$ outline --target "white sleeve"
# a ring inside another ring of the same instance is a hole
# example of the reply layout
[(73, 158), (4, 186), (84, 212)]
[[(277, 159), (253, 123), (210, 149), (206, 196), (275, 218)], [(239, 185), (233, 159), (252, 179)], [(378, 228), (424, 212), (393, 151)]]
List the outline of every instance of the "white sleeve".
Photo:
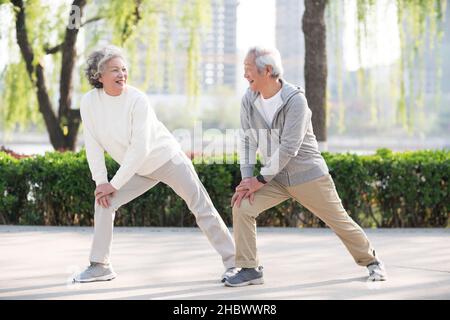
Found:
[(88, 105), (87, 99), (84, 97), (82, 98), (80, 108), (80, 112), (83, 124), (83, 128), (87, 159), (89, 167), (91, 172), (92, 178), (95, 182), (97, 186), (104, 183), (108, 183), (107, 176), (107, 171), (105, 163), (104, 150), (103, 148), (97, 140), (94, 134), (93, 125), (92, 119), (90, 119), (90, 114), (86, 108), (92, 107)]
[(130, 180), (132, 176), (136, 173), (146, 160), (150, 152), (150, 146), (152, 137), (154, 137), (154, 129), (157, 119), (155, 114), (147, 99), (144, 97), (140, 97), (135, 104), (132, 113), (132, 126), (131, 140), (120, 167), (111, 181), (111, 185), (118, 190)]

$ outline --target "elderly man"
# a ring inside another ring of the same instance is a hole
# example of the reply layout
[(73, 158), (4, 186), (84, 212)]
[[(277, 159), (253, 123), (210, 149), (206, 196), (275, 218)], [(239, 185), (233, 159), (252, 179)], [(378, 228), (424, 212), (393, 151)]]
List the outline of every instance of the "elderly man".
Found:
[[(303, 88), (294, 86), (282, 79), (282, 67), (279, 52), (275, 49), (255, 47), (249, 50), (244, 62), (245, 77), (249, 83), (249, 88), (242, 100), (241, 115), (242, 134), (240, 151), (242, 180), (231, 200), (233, 208), (233, 225), (236, 248), (236, 267), (242, 268), (238, 273), (225, 281), (225, 285), (233, 287), (263, 283), (263, 272), (258, 259), (256, 243), (256, 217), (262, 212), (290, 198), (297, 201), (327, 224), (343, 242), (357, 264), (368, 268), (370, 281), (387, 280), (387, 275), (382, 262), (375, 256), (375, 252), (364, 232), (347, 214), (336, 191), (335, 186), (326, 164), (318, 149), (318, 144), (314, 135), (311, 120), (311, 111), (308, 107)], [(253, 176), (255, 160), (255, 153), (258, 148), (261, 152), (264, 165), (259, 175)]]

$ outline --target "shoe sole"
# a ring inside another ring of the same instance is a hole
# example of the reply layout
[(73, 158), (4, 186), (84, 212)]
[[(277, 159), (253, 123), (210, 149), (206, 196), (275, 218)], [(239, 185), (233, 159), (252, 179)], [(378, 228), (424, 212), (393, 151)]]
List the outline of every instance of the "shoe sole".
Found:
[(232, 277), (233, 276), (227, 276), (229, 277), (224, 277), (221, 279), (221, 283), (223, 283), (228, 280), (228, 279)]
[(114, 274), (111, 274), (99, 277), (92, 278), (86, 279), (79, 279), (75, 278), (74, 277), (73, 282), (82, 283), (92, 282), (103, 281), (108, 281), (112, 280), (117, 277), (117, 274), (113, 273)]
[(225, 286), (234, 287), (240, 287), (248, 285), (259, 285), (264, 284), (264, 280), (263, 278), (259, 278), (257, 279), (256, 279), (240, 283), (236, 284), (229, 283), (226, 279), (225, 282)]
[(370, 282), (376, 282), (383, 281), (387, 281), (387, 277), (369, 277), (367, 281)]

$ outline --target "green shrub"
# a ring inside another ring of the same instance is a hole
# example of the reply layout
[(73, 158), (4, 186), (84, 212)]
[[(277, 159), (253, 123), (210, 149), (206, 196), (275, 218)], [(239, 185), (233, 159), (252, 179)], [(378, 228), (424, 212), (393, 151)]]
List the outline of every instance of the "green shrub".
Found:
[[(375, 155), (359, 156), (352, 154), (322, 154), (326, 160), (344, 206), (352, 218), (363, 227), (448, 227), (450, 207), (450, 151), (425, 151), (394, 153), (386, 149), (380, 149)], [(85, 152), (53, 152), (20, 160), (0, 151), (0, 224), (71, 225), (91, 226), (93, 222), (94, 192), (95, 188), (86, 159)], [(117, 211), (115, 224), (119, 226), (195, 226), (195, 220), (183, 200), (164, 184), (160, 183), (140, 197), (123, 206)], [(196, 164), (195, 168), (211, 199), (228, 226), (232, 223), (230, 200), (234, 190), (240, 181), (239, 164)], [(295, 201), (289, 200), (263, 213), (258, 217), (258, 225), (269, 226), (324, 227), (324, 223)], [(113, 177), (119, 166), (107, 155), (106, 162), (109, 180)], [(258, 162), (255, 173), (261, 168)]]

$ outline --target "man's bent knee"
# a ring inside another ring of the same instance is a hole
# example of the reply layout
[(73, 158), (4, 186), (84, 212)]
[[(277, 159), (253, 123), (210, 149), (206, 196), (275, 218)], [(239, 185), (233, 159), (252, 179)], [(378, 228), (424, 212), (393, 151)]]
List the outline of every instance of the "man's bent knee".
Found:
[(244, 216), (253, 216), (257, 215), (257, 212), (255, 212), (254, 208), (252, 208), (251, 204), (250, 204), (248, 199), (244, 199), (240, 204), (239, 208), (236, 203), (234, 205), (232, 209), (232, 211), (233, 217)]

